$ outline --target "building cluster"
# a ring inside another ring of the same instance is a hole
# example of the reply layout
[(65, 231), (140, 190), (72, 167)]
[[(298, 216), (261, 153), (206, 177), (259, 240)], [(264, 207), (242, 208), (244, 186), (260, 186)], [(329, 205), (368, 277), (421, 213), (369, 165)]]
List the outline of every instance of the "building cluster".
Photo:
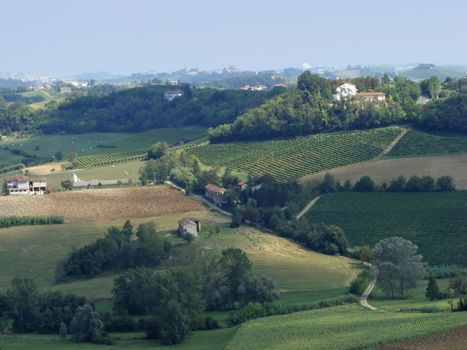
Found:
[(353, 84), (349, 83), (345, 83), (336, 88), (336, 93), (332, 96), (336, 101), (340, 101), (352, 97), (356, 97), (361, 99), (366, 102), (383, 102), (387, 99), (384, 92), (358, 92), (357, 87)]
[(32, 178), (27, 176), (21, 175), (14, 176), (8, 177), (4, 180), (6, 181), (8, 193), (11, 195), (44, 195), (47, 191), (47, 183), (45, 179), (37, 178)]
[(265, 85), (259, 84), (261, 85), (245, 85), (241, 87), (241, 90), (248, 91), (264, 91), (268, 89), (269, 88)]

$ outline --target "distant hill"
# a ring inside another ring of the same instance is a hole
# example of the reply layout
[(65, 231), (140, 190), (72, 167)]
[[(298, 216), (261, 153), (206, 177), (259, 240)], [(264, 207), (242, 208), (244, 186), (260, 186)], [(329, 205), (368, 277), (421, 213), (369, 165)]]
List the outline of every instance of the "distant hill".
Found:
[(410, 79), (418, 81), (419, 80), (423, 80), (429, 78), (433, 76), (437, 78), (442, 81), (448, 77), (455, 78), (463, 78), (464, 74), (460, 67), (450, 68), (452, 67), (437, 66), (433, 64), (420, 64), (414, 68), (406, 71), (401, 72), (400, 75), (404, 76)]

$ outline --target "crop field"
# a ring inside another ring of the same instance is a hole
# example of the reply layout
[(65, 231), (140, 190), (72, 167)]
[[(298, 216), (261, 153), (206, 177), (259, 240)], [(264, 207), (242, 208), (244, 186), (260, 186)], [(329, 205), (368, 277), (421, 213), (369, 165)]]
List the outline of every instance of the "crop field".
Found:
[[(368, 175), (377, 183), (387, 182), (403, 174), (407, 178), (413, 175), (429, 175), (436, 178), (441, 176), (448, 175), (454, 179), (455, 184), (458, 189), (467, 189), (467, 154), (458, 154), (456, 155), (434, 156), (421, 157), (399, 158), (377, 160), (363, 164), (357, 164), (328, 171), (335, 176), (342, 183), (349, 179), (354, 183), (359, 180), (362, 176)], [(325, 172), (320, 173), (307, 176), (301, 179), (301, 183), (308, 184), (323, 180)]]
[(403, 130), (397, 126), (366, 131), (357, 131), (346, 133), (340, 133), (308, 136), (285, 140), (275, 140), (269, 141), (208, 144), (188, 149), (188, 152), (198, 157), (203, 163), (210, 165), (227, 166), (240, 171), (244, 171), (254, 176), (258, 176), (266, 174), (272, 175), (277, 181), (285, 181), (326, 170), (342, 166), (371, 160), (379, 156)]
[(343, 229), (352, 245), (359, 246), (366, 244), (373, 245), (381, 239), (397, 235), (410, 240), (418, 245), (420, 252), (430, 264), (450, 264), (467, 265), (467, 190), (448, 193), (336, 193), (323, 196), (305, 216), (312, 222), (338, 225)]
[[(70, 152), (76, 153), (79, 157), (94, 154), (108, 154), (113, 153), (144, 152), (154, 143), (160, 141), (164, 141), (170, 144), (174, 144), (183, 138), (190, 139), (197, 139), (206, 135), (206, 129), (201, 127), (185, 127), (183, 128), (172, 128), (154, 129), (139, 133), (87, 133), (83, 134), (49, 135), (37, 136), (31, 138), (0, 142), (0, 146), (13, 146), (18, 149), (31, 155), (48, 159), (54, 156), (58, 151), (62, 152), (65, 159)], [(18, 162), (15, 157), (14, 162)]]
[(227, 350), (270, 349), (300, 349), (327, 350), (364, 349), (403, 340), (414, 337), (428, 335), (462, 326), (467, 324), (467, 319), (464, 313), (436, 313), (432, 314), (412, 313), (372, 312), (355, 305), (347, 305), (280, 316), (268, 317), (248, 322), (242, 325), (226, 348)]
[(76, 222), (120, 219), (129, 217), (134, 218), (152, 217), (167, 214), (200, 210), (205, 207), (174, 189), (164, 186), (156, 187), (142, 187), (84, 190), (60, 192), (42, 196), (6, 196), (0, 197), (0, 216), (36, 216), (59, 215), (63, 216), (66, 222)]
[(134, 160), (140, 160), (146, 158), (146, 152), (121, 152), (123, 153), (100, 154), (81, 156), (77, 158), (78, 163), (81, 168), (93, 167), (112, 164), (131, 161)]
[(411, 156), (417, 156), (436, 155), (458, 153), (467, 153), (467, 136), (454, 135), (436, 134), (413, 130), (409, 130), (407, 133), (388, 154), (388, 156), (400, 157)]

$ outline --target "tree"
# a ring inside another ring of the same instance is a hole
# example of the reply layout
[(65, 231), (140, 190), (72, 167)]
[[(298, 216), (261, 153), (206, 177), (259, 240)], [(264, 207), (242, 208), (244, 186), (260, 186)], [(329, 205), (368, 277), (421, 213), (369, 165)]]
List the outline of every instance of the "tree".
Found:
[(423, 277), (426, 266), (421, 255), (417, 254), (418, 247), (411, 242), (400, 237), (391, 237), (380, 241), (375, 246), (374, 250), (375, 262), (379, 272), (378, 277), (379, 284), (384, 292), (393, 298), (397, 291), (402, 298), (407, 289), (416, 288), (418, 281)]
[(374, 255), (372, 249), (367, 245), (363, 245), (365, 246), (361, 247), (360, 252), (359, 250), (360, 260), (363, 262), (372, 262), (374, 258)]
[(430, 277), (429, 280), (428, 284), (426, 289), (425, 296), (431, 300), (436, 300), (440, 298), (440, 292), (437, 283), (436, 279), (434, 277)]
[(60, 151), (59, 151), (55, 153), (54, 157), (56, 161), (62, 161), (63, 159), (63, 153)]
[(180, 344), (186, 337), (190, 330), (190, 324), (187, 316), (178, 302), (174, 300), (170, 300), (155, 317), (155, 321), (157, 325), (158, 333), (159, 338), (162, 344), (167, 345)]
[(329, 173), (326, 173), (323, 180), (318, 187), (320, 192), (320, 193), (327, 194), (325, 193), (335, 192), (336, 188), (336, 181), (335, 176)]
[(229, 248), (222, 251), (221, 257), (219, 261), (219, 265), (221, 270), (225, 276), (229, 290), (232, 302), (235, 302), (238, 298), (239, 288), (241, 284), (244, 277), (250, 272), (251, 268), (251, 264), (246, 254), (241, 249), (235, 248)]
[(34, 281), (27, 278), (14, 278), (11, 283), (11, 288), (7, 290), (6, 294), (9, 312), (9, 316), (13, 319), (13, 329), (15, 332), (24, 333), (37, 330), (37, 326), (40, 322), (40, 315), (38, 307), (38, 290)]
[(438, 191), (447, 192), (455, 191), (455, 186), (453, 180), (453, 178), (449, 176), (442, 176), (438, 178), (436, 182), (436, 187), (440, 190)]
[(313, 74), (312, 75), (310, 71), (306, 71), (298, 77), (297, 83), (297, 87), (299, 90), (306, 91), (310, 92), (312, 94), (319, 93), (323, 98), (330, 99), (332, 96), (332, 86), (330, 81), (317, 75)]
[(70, 190), (73, 189), (73, 184), (71, 180), (65, 180), (61, 181), (61, 187), (66, 190)]
[(9, 191), (7, 181), (5, 181), (3, 182), (2, 191), (2, 195), (6, 196), (9, 195)]
[(364, 176), (360, 178), (360, 180), (355, 183), (354, 190), (357, 192), (371, 192), (375, 191), (375, 184), (371, 177), (367, 176)]
[(395, 179), (391, 180), (389, 185), (387, 189), (387, 191), (392, 192), (401, 192), (405, 191), (407, 181), (405, 177), (401, 175)]
[(441, 83), (437, 78), (433, 76), (420, 82), (421, 93), (424, 95), (428, 96), (433, 99), (438, 98), (439, 93), (441, 89)]
[(61, 322), (59, 328), (59, 334), (61, 338), (66, 338), (66, 337), (68, 334), (68, 330), (64, 322)]
[(458, 299), (458, 303), (457, 310), (460, 311), (467, 311), (467, 277), (464, 275), (450, 280), (449, 284), (449, 288), (452, 292), (453, 296), (457, 297)]
[(153, 144), (148, 151), (147, 155), (148, 159), (158, 159), (169, 152), (170, 148), (170, 146), (165, 142), (158, 142), (154, 144)]
[(88, 304), (78, 308), (70, 324), (70, 333), (74, 341), (81, 342), (89, 342), (93, 343), (96, 342), (104, 337), (104, 326), (97, 312), (95, 312), (92, 306)]

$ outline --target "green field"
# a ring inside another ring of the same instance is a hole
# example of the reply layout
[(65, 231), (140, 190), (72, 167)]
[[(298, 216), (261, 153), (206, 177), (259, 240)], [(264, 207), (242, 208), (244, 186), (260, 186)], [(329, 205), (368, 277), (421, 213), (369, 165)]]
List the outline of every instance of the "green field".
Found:
[(311, 222), (333, 224), (339, 226), (343, 229), (352, 245), (359, 246), (366, 244), (373, 245), (383, 238), (397, 235), (410, 240), (418, 245), (420, 252), (430, 264), (452, 264), (467, 265), (467, 190), (448, 193), (336, 193), (323, 196), (306, 216)]
[[(56, 152), (61, 151), (66, 158), (69, 153), (73, 152), (80, 156), (95, 154), (126, 153), (131, 152), (145, 152), (151, 144), (160, 141), (164, 141), (170, 144), (178, 142), (181, 138), (196, 139), (205, 136), (206, 132), (206, 128), (194, 127), (154, 129), (139, 133), (94, 133), (78, 134), (56, 135), (46, 135), (6, 142), (0, 142), (0, 146), (14, 146), (27, 153), (38, 157), (49, 158), (53, 157)], [(0, 158), (0, 164), (4, 160)]]
[(197, 156), (204, 164), (216, 166), (227, 166), (240, 171), (244, 171), (254, 176), (269, 174), (279, 181), (285, 181), (297, 178), (342, 166), (367, 161), (378, 157), (403, 130), (397, 126), (366, 131), (359, 131), (300, 137), (292, 139), (254, 142), (247, 142), (212, 144), (207, 144), (191, 148), (187, 151)]
[(280, 316), (268, 317), (251, 321), (241, 326), (226, 349), (231, 350), (292, 349), (336, 350), (373, 348), (380, 345), (452, 329), (467, 324), (467, 316), (463, 313), (440, 313), (432, 314), (389, 312), (374, 312), (366, 310), (356, 305), (347, 305)]
[(389, 153), (388, 156), (400, 157), (403, 156), (415, 156), (438, 155), (458, 153), (463, 153), (467, 152), (467, 136), (439, 134), (429, 133), (415, 130), (409, 130), (404, 136)]
[[(359, 265), (347, 258), (324, 255), (308, 251), (285, 239), (245, 226), (235, 229), (229, 229), (226, 218), (207, 211), (201, 212), (169, 215), (153, 218), (159, 230), (174, 230), (181, 217), (192, 216), (198, 217), (205, 223), (216, 223), (221, 225), (221, 232), (210, 237), (207, 232), (202, 232), (201, 237), (192, 243), (206, 249), (219, 250), (234, 246), (244, 249), (252, 261), (255, 273), (267, 275), (275, 279), (280, 289), (284, 291), (306, 292), (323, 291), (319, 298), (326, 298), (324, 290), (342, 288), (349, 284), (358, 271)], [(23, 226), (0, 229), (0, 290), (7, 288), (12, 278), (17, 276), (33, 278), (41, 288), (51, 288), (85, 295), (91, 298), (107, 298), (111, 296), (110, 292), (115, 274), (109, 274), (90, 279), (78, 280), (53, 286), (55, 268), (58, 262), (68, 254), (73, 247), (80, 247), (104, 235), (107, 227), (111, 225), (122, 225), (124, 219), (108, 222), (94, 222), (71, 224), (35, 226)], [(312, 301), (319, 297), (299, 293), (293, 297), (298, 302), (309, 297)], [(135, 225), (152, 219), (138, 219), (133, 221)], [(341, 289), (332, 293), (343, 294)], [(181, 240), (175, 237), (176, 242)]]

